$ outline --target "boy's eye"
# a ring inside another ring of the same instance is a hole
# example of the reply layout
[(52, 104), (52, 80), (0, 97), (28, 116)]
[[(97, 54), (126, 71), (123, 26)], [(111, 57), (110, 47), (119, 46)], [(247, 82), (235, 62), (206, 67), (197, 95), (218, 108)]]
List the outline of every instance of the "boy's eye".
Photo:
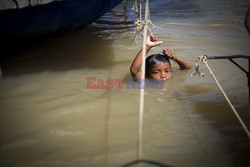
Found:
[(158, 71), (154, 71), (151, 73), (156, 74), (158, 73)]

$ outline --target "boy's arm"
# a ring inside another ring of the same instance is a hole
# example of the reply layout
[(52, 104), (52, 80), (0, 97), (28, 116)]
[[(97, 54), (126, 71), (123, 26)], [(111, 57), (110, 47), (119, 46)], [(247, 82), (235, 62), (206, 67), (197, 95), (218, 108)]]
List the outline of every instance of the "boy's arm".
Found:
[(192, 68), (192, 64), (182, 58), (175, 55), (171, 49), (167, 49), (163, 51), (163, 54), (168, 57), (168, 58), (173, 60), (179, 65), (181, 69), (190, 69)]
[[(141, 78), (141, 74), (140, 70), (142, 62), (142, 49), (141, 49), (136, 56), (134, 60), (131, 65), (130, 70), (132, 77), (136, 77), (134, 78), (139, 79)], [(146, 53), (148, 53), (151, 48), (151, 47), (147, 45), (146, 48)]]
[[(142, 49), (141, 49), (136, 56), (133, 62), (132, 63), (130, 68), (131, 76), (137, 78), (135, 79), (139, 79), (141, 78), (141, 74), (140, 70), (142, 62)], [(161, 41), (157, 42), (157, 38), (154, 36), (152, 35), (147, 37), (146, 49), (146, 53), (148, 53), (151, 48), (158, 45), (164, 43)]]

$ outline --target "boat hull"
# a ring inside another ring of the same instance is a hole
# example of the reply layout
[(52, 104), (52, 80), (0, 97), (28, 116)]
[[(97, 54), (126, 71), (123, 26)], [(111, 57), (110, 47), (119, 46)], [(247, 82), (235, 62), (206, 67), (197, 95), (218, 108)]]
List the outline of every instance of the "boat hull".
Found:
[(83, 27), (87, 25), (100, 17), (120, 3), (123, 0), (65, 0), (61, 1), (52, 2), (47, 4), (18, 9), (0, 10), (0, 40), (27, 40), (36, 38), (40, 38), (51, 37), (65, 34), (66, 33)]

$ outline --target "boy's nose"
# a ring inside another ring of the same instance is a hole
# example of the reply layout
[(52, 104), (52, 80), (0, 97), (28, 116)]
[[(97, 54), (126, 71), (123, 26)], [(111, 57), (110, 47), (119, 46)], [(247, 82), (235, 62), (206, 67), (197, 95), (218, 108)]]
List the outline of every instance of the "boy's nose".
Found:
[(161, 74), (161, 79), (166, 79), (167, 77), (167, 76), (163, 71)]

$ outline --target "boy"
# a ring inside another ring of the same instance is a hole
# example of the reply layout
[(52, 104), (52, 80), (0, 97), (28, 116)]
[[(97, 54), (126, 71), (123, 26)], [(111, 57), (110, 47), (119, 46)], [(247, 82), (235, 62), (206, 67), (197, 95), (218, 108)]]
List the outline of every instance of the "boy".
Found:
[[(192, 65), (187, 61), (175, 55), (171, 49), (165, 49), (167, 50), (163, 50), (163, 55), (161, 54), (155, 54), (150, 56), (146, 58), (146, 65), (145, 78), (160, 80), (167, 80), (171, 78), (172, 77), (172, 73), (171, 66), (169, 59), (171, 59), (175, 61), (180, 67), (180, 69), (191, 69)], [(136, 56), (132, 64), (131, 63), (130, 71), (133, 78), (139, 79), (141, 78), (141, 74), (140, 69), (142, 63), (141, 58), (142, 60), (142, 48)], [(147, 54), (151, 48), (161, 44), (164, 42), (160, 41), (157, 41), (157, 38), (152, 35), (147, 37), (146, 50)]]

